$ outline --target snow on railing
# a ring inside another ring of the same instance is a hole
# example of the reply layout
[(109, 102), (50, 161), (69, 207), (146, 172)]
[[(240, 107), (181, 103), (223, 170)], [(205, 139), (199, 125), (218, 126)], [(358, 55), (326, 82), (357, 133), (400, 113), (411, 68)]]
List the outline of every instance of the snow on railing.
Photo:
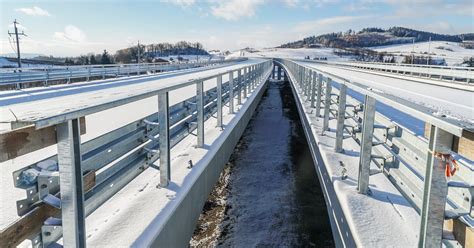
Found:
[[(0, 134), (1, 144), (0, 163), (51, 145), (57, 145), (57, 154), (41, 161), (34, 161), (13, 173), (14, 186), (26, 191), (26, 198), (17, 202), (17, 213), (22, 217), (1, 231), (0, 247), (10, 247), (15, 246), (27, 239), (31, 239), (34, 247), (46, 247), (63, 237), (63, 245), (71, 247), (82, 247), (85, 243), (85, 217), (89, 215), (135, 178), (159, 159), (160, 187), (167, 187), (171, 177), (170, 162), (170, 149), (194, 131), (197, 137), (197, 148), (204, 145), (204, 122), (216, 114), (217, 127), (222, 128), (223, 105), (228, 104), (230, 113), (238, 112), (234, 104), (241, 104), (241, 97), (247, 97), (260, 84), (264, 82), (270, 73), (272, 61), (268, 60), (263, 62), (176, 84), (123, 99), (107, 102), (77, 110), (34, 120), (29, 123), (34, 125)], [(81, 143), (81, 134), (85, 132), (85, 116), (141, 100), (152, 96), (158, 96), (158, 112), (111, 131), (87, 142)], [(192, 85), (196, 86), (196, 95), (169, 107), (168, 93)], [(215, 80), (216, 86), (204, 92), (204, 81)], [(229, 82), (222, 82), (223, 75), (228, 75)], [(30, 138), (28, 140), (20, 139), (26, 132)], [(5, 146), (6, 140), (13, 141)]]
[[(337, 120), (336, 138), (334, 152), (342, 152), (343, 140), (350, 136), (360, 145), (358, 191), (363, 194), (368, 194), (370, 175), (384, 173), (390, 180), (421, 215), (422, 221), (420, 232), (420, 247), (440, 247), (442, 242), (449, 242), (442, 239), (442, 228), (444, 219), (463, 218), (473, 221), (474, 175), (474, 166), (472, 161), (463, 158), (452, 149), (455, 137), (462, 137), (465, 131), (473, 132), (474, 126), (469, 123), (465, 123), (436, 116), (430, 109), (345, 79), (342, 75), (336, 75), (302, 65), (291, 60), (273, 59), (276, 63), (282, 65), (288, 72), (295, 85), (301, 90), (300, 97), (311, 103), (311, 107), (315, 109), (316, 115), (323, 118), (323, 132), (328, 130), (330, 117)], [(401, 112), (412, 116), (429, 124), (429, 139), (417, 136), (408, 129), (376, 111), (375, 104), (384, 104), (392, 107)], [(348, 90), (364, 95), (365, 101), (361, 102), (350, 96)], [(451, 172), (454, 167), (458, 172), (447, 179), (446, 173)], [(371, 164), (376, 165), (377, 170), (371, 169)]]
[(368, 70), (379, 71), (387, 72), (396, 74), (401, 75), (416, 77), (422, 77), (439, 80), (452, 82), (465, 83), (470, 84), (474, 83), (474, 68), (468, 67), (463, 67), (427, 65), (383, 63), (373, 62), (333, 62), (329, 63), (338, 65), (351, 67)]
[(12, 69), (6, 69), (0, 70), (0, 87), (12, 87), (19, 89), (34, 85), (33, 83), (43, 83), (39, 86), (47, 86), (51, 84), (66, 83), (70, 83), (74, 80), (79, 81), (88, 81), (92, 79), (101, 79), (144, 74), (145, 73), (155, 73), (159, 72), (214, 65), (241, 61), (246, 59), (240, 58), (239, 59), (223, 60), (212, 60), (199, 62), (177, 63), (149, 63), (127, 64), (122, 64), (74, 66), (61, 66), (47, 67), (29, 68), (15, 69), (13, 72)]

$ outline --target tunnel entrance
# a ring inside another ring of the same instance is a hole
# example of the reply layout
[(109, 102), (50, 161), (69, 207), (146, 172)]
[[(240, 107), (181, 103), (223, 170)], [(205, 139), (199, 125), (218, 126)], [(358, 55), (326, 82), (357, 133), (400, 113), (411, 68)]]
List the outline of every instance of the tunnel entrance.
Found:
[(190, 243), (190, 247), (205, 246), (222, 246), (255, 247), (259, 246), (322, 247), (334, 247), (330, 223), (323, 195), (300, 120), (294, 97), (288, 81), (269, 81), (267, 89), (235, 150), (205, 205)]

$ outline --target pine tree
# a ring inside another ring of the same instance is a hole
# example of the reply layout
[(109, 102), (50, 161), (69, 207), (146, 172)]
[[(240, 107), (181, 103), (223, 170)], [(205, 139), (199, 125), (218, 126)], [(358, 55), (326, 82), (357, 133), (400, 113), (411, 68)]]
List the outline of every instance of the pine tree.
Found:
[(104, 51), (101, 57), (101, 64), (111, 64), (111, 61), (107, 51), (104, 48)]
[(90, 54), (90, 58), (89, 61), (91, 65), (97, 64), (97, 62), (93, 53), (91, 56)]

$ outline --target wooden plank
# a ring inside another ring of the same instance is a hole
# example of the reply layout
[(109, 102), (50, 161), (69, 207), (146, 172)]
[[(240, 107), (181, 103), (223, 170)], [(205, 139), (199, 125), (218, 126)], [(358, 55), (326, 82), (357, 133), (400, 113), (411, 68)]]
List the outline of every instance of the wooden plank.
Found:
[(464, 247), (474, 247), (474, 228), (466, 226), (464, 223), (459, 220), (455, 219), (457, 220), (453, 220), (453, 233), (456, 238), (457, 241)]
[[(60, 217), (61, 210), (48, 205), (42, 203), (28, 214), (19, 219), (1, 231), (0, 236), (0, 247), (4, 248), (9, 247), (15, 247), (25, 240), (39, 233), (44, 222), (47, 218), (52, 217)], [(87, 192), (95, 186), (95, 171), (90, 171), (83, 177), (84, 183), (84, 192)]]
[[(0, 134), (0, 163), (34, 151), (53, 145), (57, 143), (55, 126), (53, 126), (37, 130), (34, 126), (29, 126), (17, 129), (10, 132)], [(86, 128), (85, 117), (80, 118), (81, 134), (85, 134)]]

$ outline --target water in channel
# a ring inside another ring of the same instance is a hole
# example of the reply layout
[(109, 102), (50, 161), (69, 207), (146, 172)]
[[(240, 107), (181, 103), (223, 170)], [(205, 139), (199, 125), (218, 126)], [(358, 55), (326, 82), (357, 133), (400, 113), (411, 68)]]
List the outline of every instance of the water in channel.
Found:
[(268, 87), (223, 173), (205, 205), (192, 239), (190, 243), (190, 247), (334, 247), (331, 229), (324, 199), (297, 110), (289, 82), (268, 82)]

